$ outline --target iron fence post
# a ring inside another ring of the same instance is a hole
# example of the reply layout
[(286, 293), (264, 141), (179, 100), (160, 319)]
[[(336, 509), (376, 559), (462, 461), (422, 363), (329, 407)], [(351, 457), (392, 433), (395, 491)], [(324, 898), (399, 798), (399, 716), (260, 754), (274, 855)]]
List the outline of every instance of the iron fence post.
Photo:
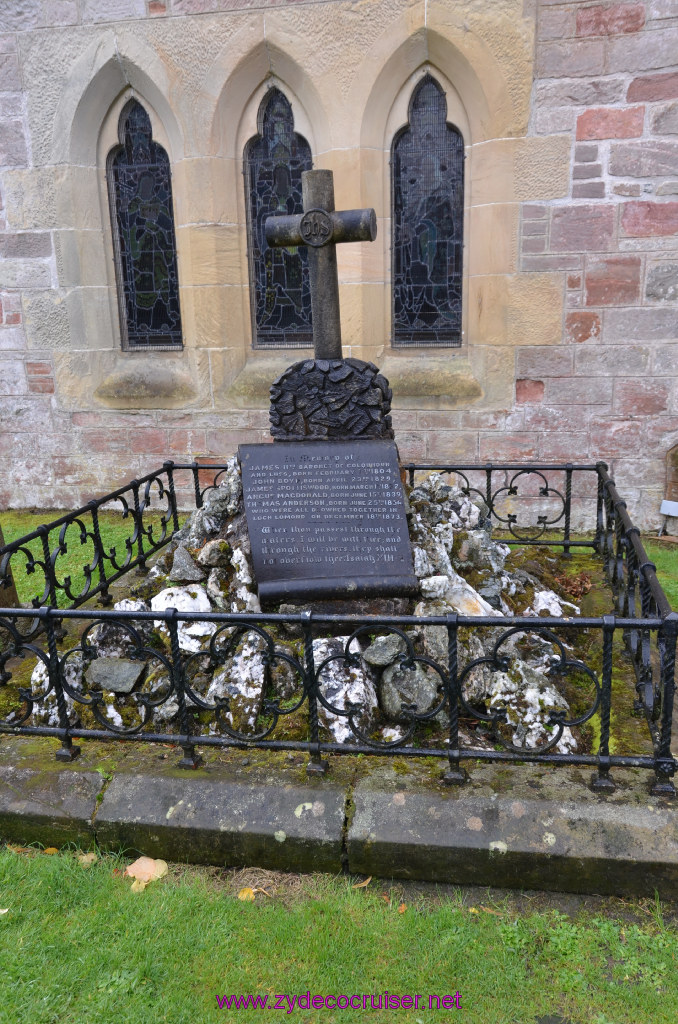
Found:
[(458, 721), (459, 713), (458, 647), (458, 612), (447, 614), (448, 658), (448, 671), (446, 681), (446, 692), (449, 708), (449, 745), (447, 770), (442, 774), (442, 781), (449, 785), (459, 785), (468, 781), (468, 775), (461, 766), (460, 759)]
[(306, 769), (308, 775), (325, 775), (329, 769), (329, 762), (322, 759), (320, 749), (319, 722), (317, 704), (317, 682), (315, 676), (315, 668), (313, 650), (312, 625), (312, 611), (304, 610), (301, 614), (304, 643), (304, 654), (305, 684), (308, 697), (309, 713), (309, 722), (311, 749), (311, 759), (308, 763)]
[(570, 547), (569, 543), (570, 539), (571, 510), (572, 492), (572, 481), (573, 467), (571, 463), (567, 463), (566, 468), (565, 504), (564, 511), (564, 534), (563, 557), (567, 558), (571, 557)]
[(100, 531), (100, 527), (98, 515), (98, 503), (95, 499), (89, 502), (89, 508), (92, 519), (94, 543), (96, 555), (99, 579), (101, 587), (101, 591), (98, 600), (101, 605), (105, 607), (111, 604), (113, 600), (108, 591), (107, 581), (105, 567), (105, 556)]
[[(19, 607), (19, 602), (14, 579), (11, 566), (11, 560), (8, 556), (4, 573), (0, 578), (0, 602), (6, 607)], [(4, 548), (5, 543), (1, 525), (0, 526), (0, 551)]]
[(200, 767), (203, 763), (203, 759), (195, 750), (195, 746), (192, 740), (188, 710), (186, 704), (183, 659), (179, 642), (177, 619), (178, 613), (176, 608), (167, 608), (171, 617), (168, 621), (172, 656), (172, 679), (175, 693), (177, 697), (179, 726), (183, 735), (178, 739), (183, 751), (183, 757), (178, 763), (178, 768), (193, 769)]
[(61, 746), (54, 756), (59, 761), (71, 762), (79, 756), (82, 749), (78, 746), (74, 746), (69, 733), (70, 726), (61, 673), (61, 666), (57, 646), (57, 635), (53, 609), (49, 608), (44, 611), (48, 644), (48, 675), (55, 694), (60, 728), (65, 730), (61, 740)]
[(663, 641), (663, 668), (661, 681), (662, 699), (662, 711), (658, 742), (655, 748), (655, 780), (651, 788), (652, 795), (675, 797), (676, 791), (672, 779), (677, 766), (671, 752), (673, 707), (675, 692), (675, 674), (676, 642), (678, 634), (678, 613), (672, 612), (665, 617), (660, 631)]
[(174, 464), (173, 460), (168, 460), (162, 465), (167, 474), (167, 488), (170, 500), (170, 504), (172, 516), (174, 531), (179, 530), (179, 524), (175, 488), (173, 472)]
[(595, 791), (613, 792), (616, 787), (609, 774), (610, 770), (610, 754), (609, 750), (611, 707), (612, 672), (613, 662), (613, 646), (615, 623), (615, 617), (607, 614), (603, 619), (602, 687), (600, 715), (600, 741), (598, 755), (598, 771), (593, 775), (591, 785)]

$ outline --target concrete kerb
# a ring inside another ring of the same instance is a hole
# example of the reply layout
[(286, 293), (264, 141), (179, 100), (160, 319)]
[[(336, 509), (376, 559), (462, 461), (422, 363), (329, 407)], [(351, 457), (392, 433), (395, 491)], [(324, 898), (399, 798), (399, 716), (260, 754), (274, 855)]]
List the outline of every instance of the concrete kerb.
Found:
[(594, 794), (588, 787), (590, 770), (536, 766), (473, 765), (470, 782), (462, 787), (443, 787), (439, 781), (440, 763), (334, 756), (327, 778), (306, 777), (306, 755), (250, 750), (208, 752), (206, 766), (193, 773), (176, 769), (176, 752), (121, 743), (84, 744), (81, 759), (68, 765), (54, 761), (54, 741), (5, 736), (0, 747), (0, 836), (9, 841), (61, 846), (67, 843), (140, 853), (168, 860), (227, 866), (257, 866), (275, 870), (341, 872), (434, 882), (586, 893), (675, 897), (678, 886), (678, 808), (669, 800), (648, 795), (649, 773), (631, 769), (614, 771), (617, 790), (609, 795)]

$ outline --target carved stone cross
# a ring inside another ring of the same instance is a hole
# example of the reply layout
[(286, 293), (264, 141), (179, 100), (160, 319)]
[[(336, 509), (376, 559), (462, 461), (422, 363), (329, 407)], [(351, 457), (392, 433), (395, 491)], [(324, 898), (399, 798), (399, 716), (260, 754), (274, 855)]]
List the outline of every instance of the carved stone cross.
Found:
[(307, 245), (311, 298), (315, 360), (340, 360), (342, 355), (336, 244), (345, 242), (374, 241), (377, 234), (376, 214), (373, 208), (335, 212), (334, 203), (333, 172), (328, 170), (310, 170), (302, 173), (303, 214), (273, 216), (266, 218), (265, 231), (268, 244), (273, 247)]

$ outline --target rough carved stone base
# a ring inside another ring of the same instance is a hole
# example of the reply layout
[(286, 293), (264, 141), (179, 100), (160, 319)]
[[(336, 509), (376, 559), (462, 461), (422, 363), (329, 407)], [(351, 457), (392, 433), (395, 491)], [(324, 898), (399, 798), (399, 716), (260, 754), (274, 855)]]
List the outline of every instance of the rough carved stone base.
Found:
[(375, 365), (356, 359), (349, 358), (338, 360), (304, 360), (289, 367), (270, 387), (271, 403), (270, 410), (271, 434), (275, 440), (352, 439), (394, 439), (390, 413), (392, 392), (386, 379)]

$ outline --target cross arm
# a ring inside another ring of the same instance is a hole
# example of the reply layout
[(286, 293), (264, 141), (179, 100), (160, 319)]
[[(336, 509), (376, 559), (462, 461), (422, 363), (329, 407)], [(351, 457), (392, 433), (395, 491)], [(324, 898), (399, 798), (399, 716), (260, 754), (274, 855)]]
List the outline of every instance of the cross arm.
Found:
[(292, 246), (308, 244), (318, 246), (330, 243), (336, 244), (344, 242), (375, 241), (377, 234), (377, 223), (375, 209), (369, 208), (327, 213), (321, 210), (310, 210), (303, 214), (270, 216), (266, 218), (265, 225), (266, 240), (270, 246)]

